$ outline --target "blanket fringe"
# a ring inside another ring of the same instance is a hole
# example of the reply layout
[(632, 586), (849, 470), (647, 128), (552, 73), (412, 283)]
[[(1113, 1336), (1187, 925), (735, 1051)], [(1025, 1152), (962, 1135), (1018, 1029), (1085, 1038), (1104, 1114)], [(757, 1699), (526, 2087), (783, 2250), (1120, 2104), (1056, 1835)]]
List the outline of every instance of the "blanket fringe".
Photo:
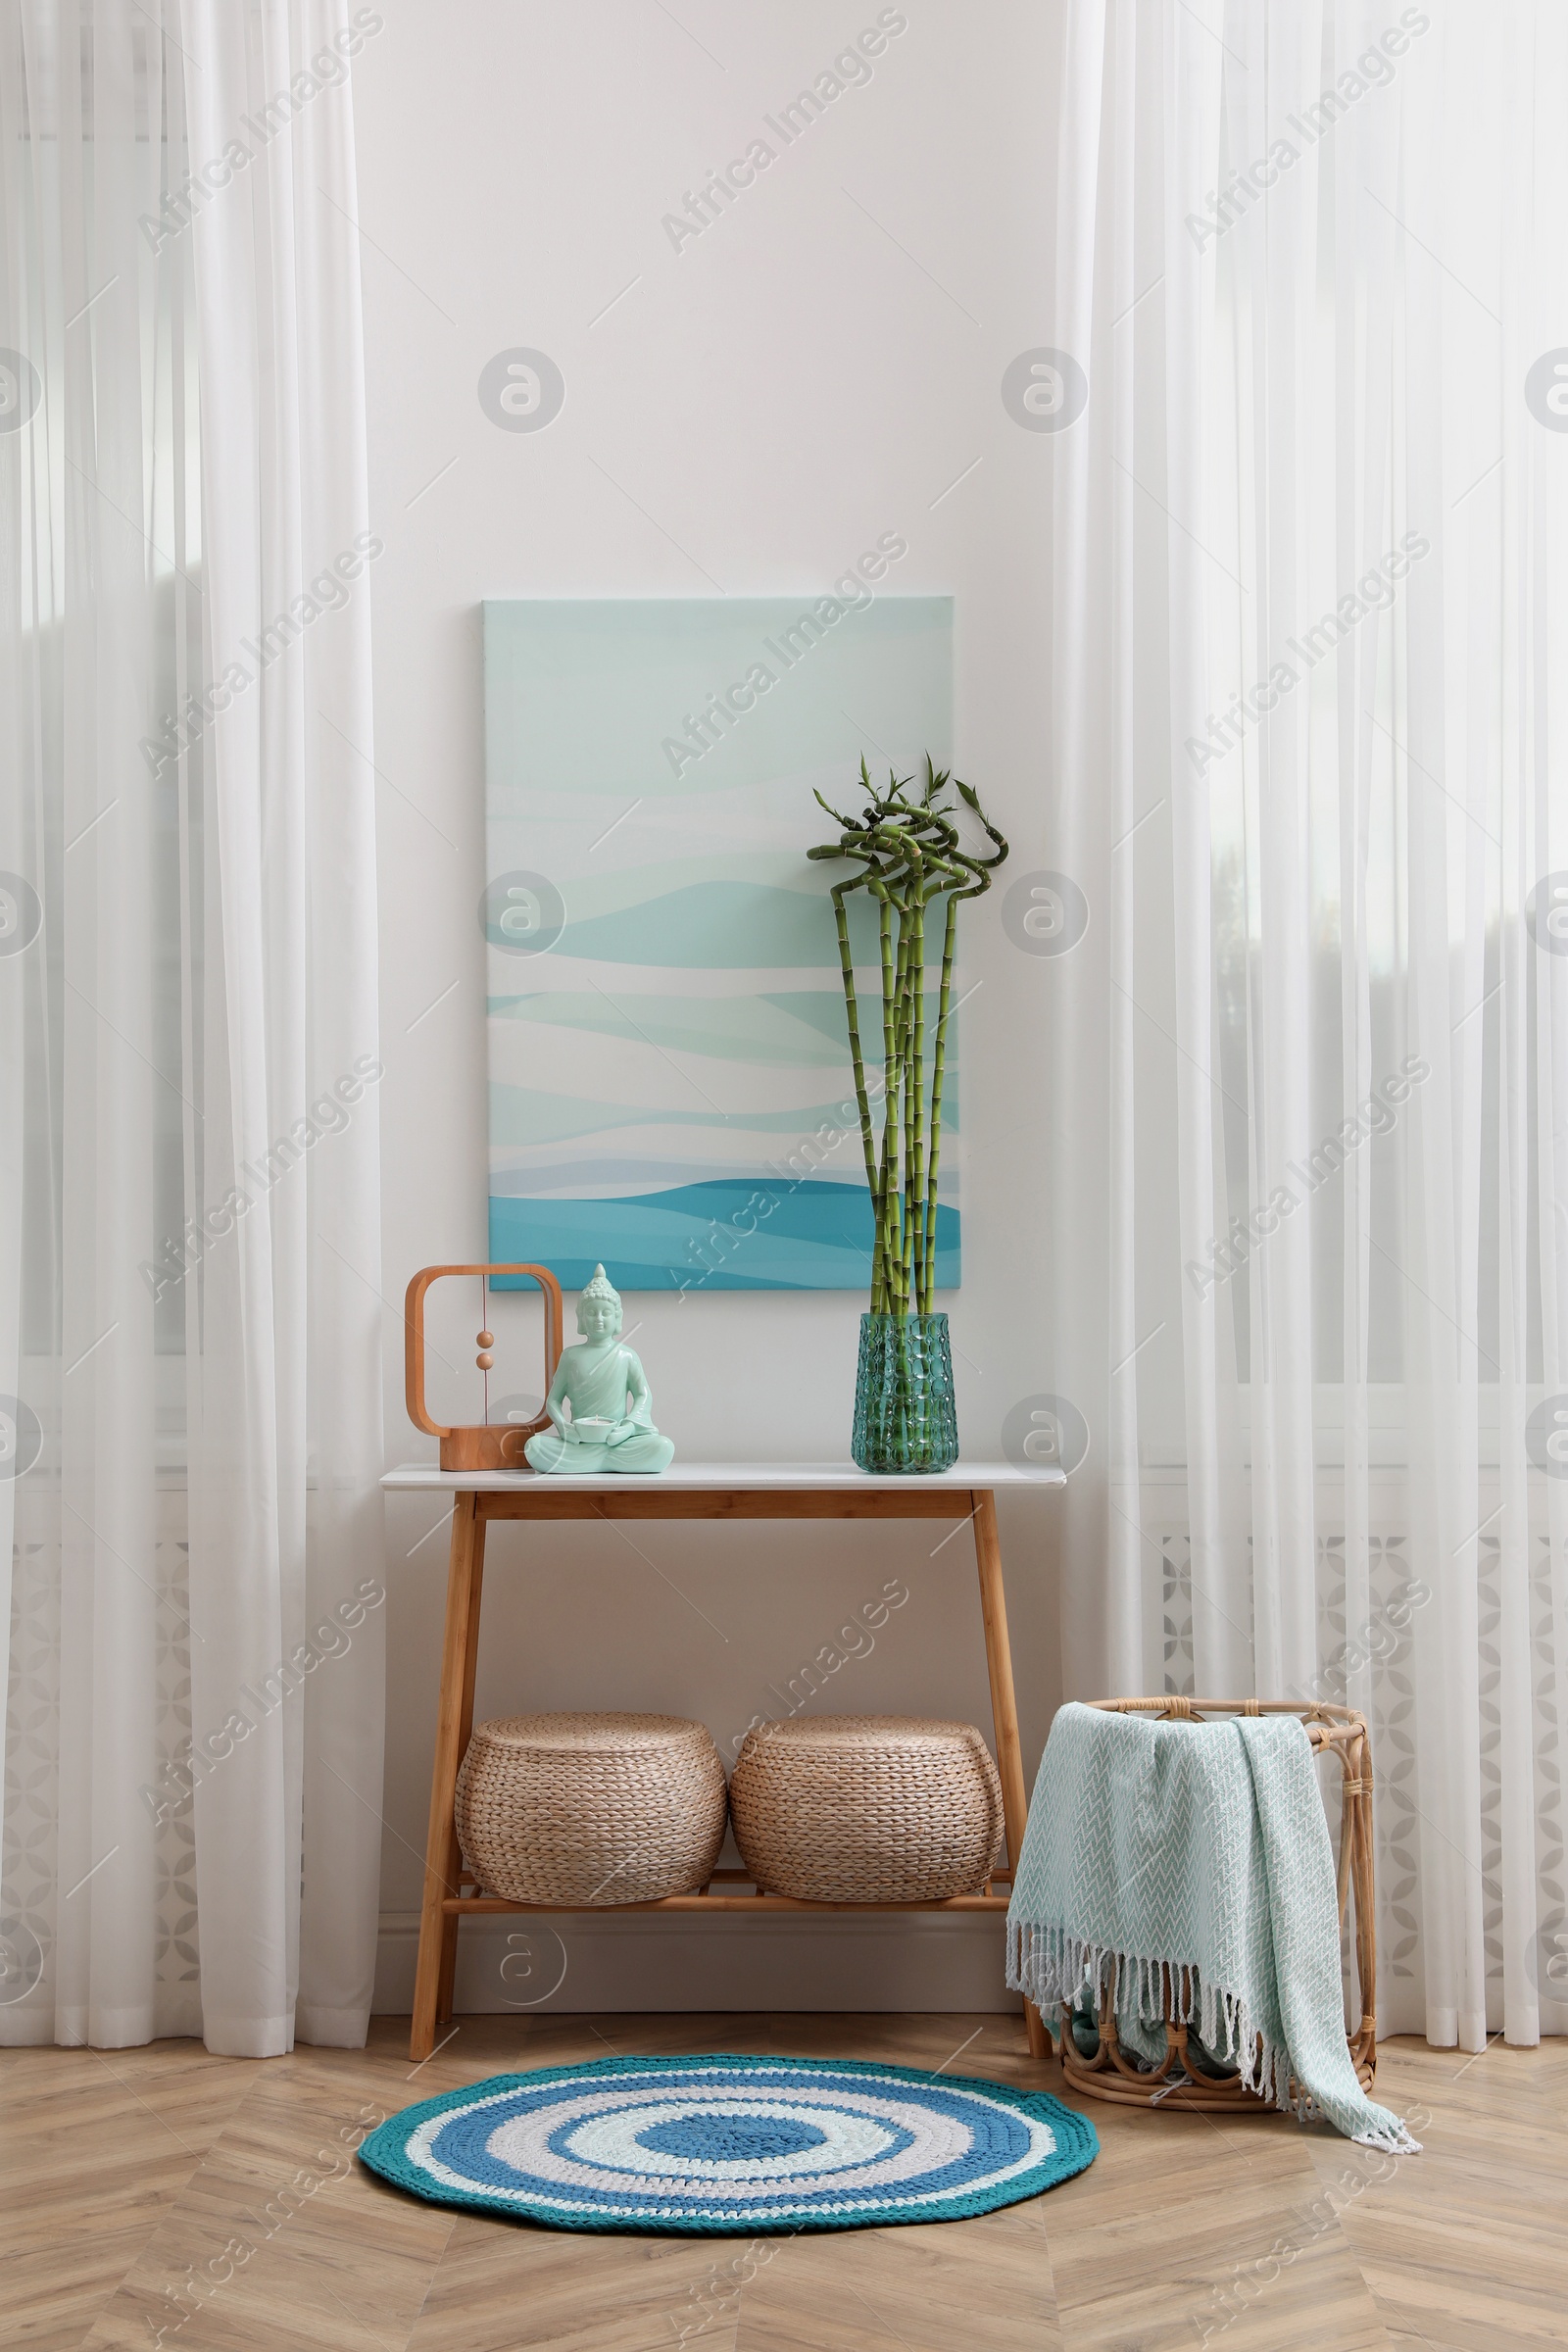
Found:
[[(1211, 2056), (1238, 2067), (1242, 2086), (1282, 2111), (1312, 2121), (1320, 2112), (1295, 2080), (1288, 2050), (1262, 2034), (1240, 1995), (1203, 1981), (1194, 1967), (1174, 1958), (1125, 1952), (1069, 1935), (1058, 1926), (1008, 1919), (1006, 1982), (1044, 2012), (1074, 2002), (1085, 1989), (1092, 1991), (1098, 2009), (1106, 1994), (1117, 2016), (1132, 2008), (1140, 2018), (1156, 2024), (1165, 2017), (1168, 1995), (1172, 2019), (1195, 2033)], [(1420, 2143), (1391, 2115), (1392, 2131), (1355, 2134), (1359, 2141), (1397, 2153), (1418, 2153)]]

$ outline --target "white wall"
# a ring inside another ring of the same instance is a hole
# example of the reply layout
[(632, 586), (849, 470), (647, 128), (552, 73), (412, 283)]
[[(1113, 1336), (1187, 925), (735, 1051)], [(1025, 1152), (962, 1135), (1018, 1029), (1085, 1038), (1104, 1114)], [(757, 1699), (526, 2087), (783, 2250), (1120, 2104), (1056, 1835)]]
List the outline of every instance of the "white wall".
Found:
[[(385, 21), (355, 66), (374, 523), (388, 547), (373, 575), (383, 945), (385, 1293), (392, 1303), (419, 1264), (485, 1255), (480, 599), (490, 596), (817, 593), (883, 530), (908, 538), (897, 588), (956, 594), (957, 759), (1013, 841), (1012, 876), (1048, 864), (1042, 688), (1048, 493), (1057, 444), (1011, 421), (998, 391), (1007, 362), (1052, 338), (1053, 17), (1033, 0), (912, 0), (867, 83), (848, 89), (704, 235), (673, 251), (661, 218), (752, 140), (860, 30), (878, 21), (875, 0), (808, 0), (768, 12), (741, 0), (463, 1), (376, 0)], [(477, 1710), (637, 1705), (702, 1716), (723, 1743), (888, 1576), (903, 1575), (911, 1598), (832, 1691), (832, 1707), (989, 1719), (972, 1559), (962, 1535), (939, 1551), (914, 1522), (901, 1528), (645, 1529), (505, 1531), (493, 1538)], [(504, 1931), (467, 1946), (459, 1999), (489, 2010), (551, 1986), (555, 2006), (1007, 2006), (995, 1923), (793, 1920), (774, 1927), (596, 1919), (534, 1935), (535, 1977), (498, 1976)], [(996, 899), (968, 911), (962, 1013), (964, 1283), (951, 1306), (965, 1452), (994, 1455), (1005, 1411), (1047, 1380), (1032, 1242), (1051, 1107), (1041, 1041), (1051, 966), (1007, 944)], [(659, 1419), (692, 1459), (847, 1456), (858, 1298), (727, 1295), (635, 1301)], [(428, 1503), (388, 1504), (389, 1685), (381, 2007), (409, 2004), (444, 1587), (444, 1544)], [(1051, 1502), (1006, 1508), (1002, 1529), (1029, 1775), (1059, 1690)], [(543, 432), (503, 432), (480, 410), (475, 383), (495, 352), (521, 344), (549, 352), (565, 374), (565, 408)], [(386, 1314), (388, 1461), (431, 1457), (404, 1417), (400, 1318)]]

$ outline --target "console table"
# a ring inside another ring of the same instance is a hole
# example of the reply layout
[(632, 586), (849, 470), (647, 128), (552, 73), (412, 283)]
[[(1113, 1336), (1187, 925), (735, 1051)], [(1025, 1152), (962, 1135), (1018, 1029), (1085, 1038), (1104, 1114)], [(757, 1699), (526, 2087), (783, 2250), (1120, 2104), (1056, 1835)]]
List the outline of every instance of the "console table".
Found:
[[(494, 1520), (664, 1520), (920, 1519), (971, 1524), (988, 1668), (996, 1753), (1004, 1800), (1007, 1864), (980, 1891), (929, 1904), (817, 1904), (759, 1891), (746, 1871), (716, 1870), (701, 1890), (617, 1908), (687, 1913), (738, 1913), (760, 1918), (781, 1911), (930, 1910), (1004, 1913), (1020, 1854), (1027, 1812), (995, 1506), (996, 1490), (1040, 1492), (1065, 1483), (1059, 1469), (1022, 1470), (1010, 1464), (962, 1463), (940, 1475), (871, 1476), (849, 1464), (799, 1465), (677, 1464), (659, 1477), (586, 1477), (411, 1466), (389, 1472), (380, 1483), (388, 1493), (449, 1494), (453, 1503), (447, 1604), (411, 2049), (414, 2061), (428, 2057), (451, 2011), (460, 1919), (470, 1914), (568, 1910), (567, 1904), (524, 1905), (487, 1894), (466, 1875), (455, 1825), (455, 1783), (471, 1734), (486, 1530)], [(1029, 2047), (1034, 2057), (1047, 2056), (1052, 2043), (1037, 2011), (1025, 2003)]]

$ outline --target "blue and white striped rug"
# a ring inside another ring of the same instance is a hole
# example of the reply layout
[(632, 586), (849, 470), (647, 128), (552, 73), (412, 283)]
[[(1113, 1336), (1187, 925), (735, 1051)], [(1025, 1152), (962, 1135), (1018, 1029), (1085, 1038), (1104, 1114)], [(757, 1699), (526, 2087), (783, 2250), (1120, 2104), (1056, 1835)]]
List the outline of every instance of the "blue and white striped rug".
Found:
[(1099, 2151), (1093, 2125), (1046, 2093), (876, 2063), (728, 2056), (620, 2058), (492, 2078), (409, 2107), (378, 2128), (360, 2147), (361, 2160), (384, 2179), (433, 2203), (505, 2213), (571, 2230), (719, 2233), (864, 2228), (972, 2216), (1030, 2198), (1086, 2169)]

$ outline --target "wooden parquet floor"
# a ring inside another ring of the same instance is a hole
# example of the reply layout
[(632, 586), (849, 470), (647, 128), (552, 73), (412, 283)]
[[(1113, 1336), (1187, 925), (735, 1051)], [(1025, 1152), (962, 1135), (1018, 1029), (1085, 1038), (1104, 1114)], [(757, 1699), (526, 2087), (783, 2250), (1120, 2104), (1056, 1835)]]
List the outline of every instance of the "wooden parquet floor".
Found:
[(186, 2352), (659, 2352), (682, 2344), (725, 2352), (1187, 2352), (1205, 2343), (1232, 2352), (1527, 2352), (1568, 2343), (1568, 2041), (1473, 2056), (1395, 2040), (1380, 2052), (1379, 2093), (1416, 2122), (1426, 2152), (1395, 2161), (1287, 2119), (1141, 2114), (1087, 2101), (1102, 2149), (1089, 2173), (1033, 2202), (970, 2221), (764, 2241), (586, 2237), (437, 2210), (391, 2190), (342, 2156), (357, 2125), (487, 2074), (611, 2054), (738, 2051), (888, 2059), (1061, 2091), (1057, 2068), (1028, 2061), (1020, 2023), (1005, 2017), (802, 2015), (467, 2019), (435, 2057), (411, 2075), (405, 2020), (377, 2020), (365, 2052), (307, 2049), (267, 2063), (213, 2058), (189, 2041), (107, 2053), (50, 2048), (0, 2053), (0, 2346), (37, 2352), (146, 2352), (159, 2343)]

